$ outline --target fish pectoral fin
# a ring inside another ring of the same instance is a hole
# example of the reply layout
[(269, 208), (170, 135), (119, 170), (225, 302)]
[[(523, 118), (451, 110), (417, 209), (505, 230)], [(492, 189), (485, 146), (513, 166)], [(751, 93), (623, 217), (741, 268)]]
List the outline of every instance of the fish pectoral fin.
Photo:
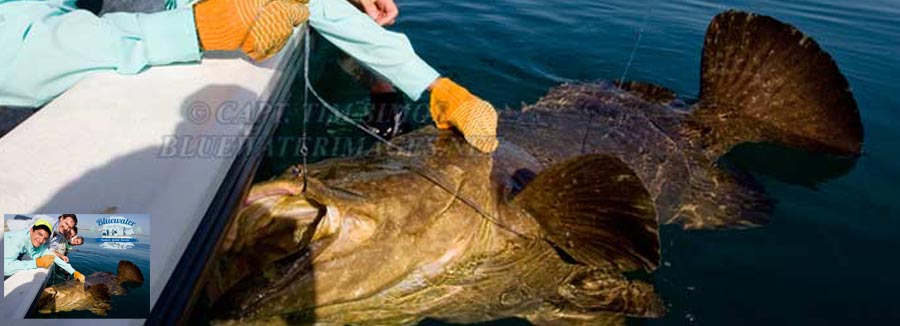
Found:
[(608, 155), (590, 154), (577, 157), (549, 167), (542, 172), (513, 199), (513, 204), (524, 209), (541, 225), (546, 239), (557, 248), (581, 263), (597, 267), (613, 265), (623, 270), (645, 269), (651, 270), (656, 268), (660, 258), (657, 217), (654, 204), (649, 193), (641, 181), (629, 167), (619, 159)]
[(622, 314), (633, 317), (646, 318), (656, 318), (664, 316), (667, 310), (663, 302), (655, 292), (653, 285), (639, 280), (629, 280), (617, 271), (586, 269), (569, 277), (563, 285), (559, 287), (558, 292), (567, 302), (564, 306), (566, 310), (586, 313), (591, 312), (609, 312)]
[(109, 307), (94, 307), (89, 310), (94, 314), (100, 316), (106, 316), (107, 314), (107, 308)]
[(554, 306), (555, 309), (551, 311), (540, 311), (524, 316), (522, 316), (534, 325), (549, 326), (591, 326), (595, 325), (614, 326), (622, 326), (626, 325), (626, 316), (622, 314), (607, 312), (579, 313), (565, 310)]
[(110, 291), (108, 286), (104, 284), (96, 284), (87, 289), (88, 292), (95, 300), (107, 302), (111, 299), (110, 295)]

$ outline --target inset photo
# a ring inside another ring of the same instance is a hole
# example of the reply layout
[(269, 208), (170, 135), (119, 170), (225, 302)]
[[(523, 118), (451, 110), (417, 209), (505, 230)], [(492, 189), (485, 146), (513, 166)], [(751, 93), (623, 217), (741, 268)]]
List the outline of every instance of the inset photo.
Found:
[(151, 232), (149, 214), (82, 214), (54, 213), (50, 214), (4, 214), (4, 255), (3, 271), (4, 275), (2, 310), (3, 315), (11, 319), (34, 318), (86, 318), (145, 319), (149, 314)]

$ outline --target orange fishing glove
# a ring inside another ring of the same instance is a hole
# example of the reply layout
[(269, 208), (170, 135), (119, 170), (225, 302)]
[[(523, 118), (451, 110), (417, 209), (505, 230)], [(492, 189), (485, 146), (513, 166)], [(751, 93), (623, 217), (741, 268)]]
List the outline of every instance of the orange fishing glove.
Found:
[(464, 88), (447, 78), (440, 78), (431, 89), (430, 109), (431, 115), (439, 129), (448, 129), (453, 126), (462, 133), (470, 144), (479, 150), (486, 153), (493, 152), (498, 146), (496, 135), (498, 116), (491, 104), (471, 94)]
[(309, 13), (306, 4), (308, 0), (204, 0), (193, 6), (196, 26), (200, 40), (202, 50), (234, 50), (239, 48), (251, 58), (257, 61), (265, 60), (278, 52), (284, 45), (292, 34), (294, 28), (308, 19)]
[(48, 268), (53, 264), (55, 255), (45, 255), (41, 257), (36, 259), (36, 263), (37, 267), (46, 268)]
[(85, 282), (85, 276), (81, 273), (77, 271), (76, 270), (73, 274), (73, 277), (79, 281), (83, 283)]

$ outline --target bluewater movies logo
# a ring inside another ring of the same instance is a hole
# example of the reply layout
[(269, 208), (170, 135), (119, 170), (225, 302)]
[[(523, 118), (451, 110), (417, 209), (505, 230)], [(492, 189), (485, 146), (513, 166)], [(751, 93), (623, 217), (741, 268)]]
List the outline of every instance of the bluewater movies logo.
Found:
[(108, 249), (127, 249), (133, 247), (133, 243), (139, 241), (134, 237), (136, 233), (140, 233), (140, 229), (136, 222), (122, 216), (112, 216), (96, 219), (96, 222), (99, 227), (100, 237), (96, 240), (102, 243), (101, 247)]

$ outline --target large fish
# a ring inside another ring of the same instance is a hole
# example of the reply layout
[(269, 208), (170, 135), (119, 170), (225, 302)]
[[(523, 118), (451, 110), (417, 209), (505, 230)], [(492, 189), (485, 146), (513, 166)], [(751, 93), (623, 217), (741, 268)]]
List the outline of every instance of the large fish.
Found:
[(690, 107), (671, 91), (657, 85), (635, 82), (618, 83), (608, 82), (563, 85), (553, 89), (536, 103), (525, 107), (522, 113), (510, 112), (503, 116), (499, 134), (509, 141), (520, 145), (539, 161), (537, 166), (519, 165), (524, 182), (546, 165), (580, 153), (608, 153), (620, 158), (635, 170), (654, 198), (662, 224), (676, 223), (687, 229), (745, 228), (765, 224), (771, 214), (772, 202), (760, 185), (748, 173), (735, 169), (724, 169), (717, 164), (717, 159), (738, 144), (767, 142), (808, 151), (856, 158), (861, 152), (863, 133), (859, 112), (848, 83), (831, 57), (816, 42), (800, 31), (771, 17), (728, 10), (716, 16), (708, 27), (701, 60), (700, 99)]
[(492, 156), (474, 152), (460, 136), (429, 127), (395, 139), (394, 143), (420, 155), (414, 157), (377, 151), (365, 156), (325, 161), (308, 167), (305, 193), (299, 193), (303, 177), (290, 172), (280, 179), (256, 185), (238, 219), (224, 240), (223, 251), (212, 267), (207, 297), (218, 302), (211, 310), (220, 324), (274, 324), (317, 323), (390, 325), (413, 324), (428, 316), (456, 322), (473, 322), (515, 315), (546, 324), (562, 319), (581, 319), (593, 322), (622, 319), (620, 313), (635, 316), (658, 316), (665, 310), (648, 283), (623, 277), (622, 271), (654, 268), (660, 258), (655, 214), (649, 194), (634, 173), (617, 158), (596, 154), (579, 156), (549, 167), (518, 194), (501, 185), (509, 176), (494, 168)]
[(64, 283), (46, 287), (40, 296), (37, 307), (39, 313), (44, 314), (69, 311), (88, 310), (97, 315), (105, 316), (107, 311), (111, 309), (110, 300), (112, 295), (123, 295), (127, 293), (126, 287), (142, 285), (144, 281), (143, 274), (136, 265), (129, 261), (119, 260), (116, 276), (108, 272), (97, 272), (85, 277), (85, 283), (72, 279)]
[(704, 48), (701, 99), (689, 111), (664, 88), (640, 83), (599, 83), (561, 86), (522, 111), (501, 114), (499, 150), (491, 155), (476, 153), (457, 135), (428, 127), (392, 140), (392, 146), (379, 146), (366, 155), (322, 161), (304, 170), (296, 167), (275, 180), (255, 185), (207, 271), (206, 299), (214, 303), (211, 312), (215, 324), (413, 324), (429, 317), (461, 324), (517, 316), (541, 325), (620, 324), (625, 316), (656, 317), (666, 311), (649, 283), (622, 276), (627, 271), (653, 271), (659, 259), (657, 221), (682, 223), (686, 228), (742, 227), (764, 223), (772, 206), (762, 190), (745, 174), (721, 169), (712, 162), (739, 142), (769, 141), (809, 150), (851, 156), (860, 153), (862, 133), (856, 106), (845, 79), (829, 56), (798, 30), (769, 17), (731, 11), (716, 16), (709, 27)]

